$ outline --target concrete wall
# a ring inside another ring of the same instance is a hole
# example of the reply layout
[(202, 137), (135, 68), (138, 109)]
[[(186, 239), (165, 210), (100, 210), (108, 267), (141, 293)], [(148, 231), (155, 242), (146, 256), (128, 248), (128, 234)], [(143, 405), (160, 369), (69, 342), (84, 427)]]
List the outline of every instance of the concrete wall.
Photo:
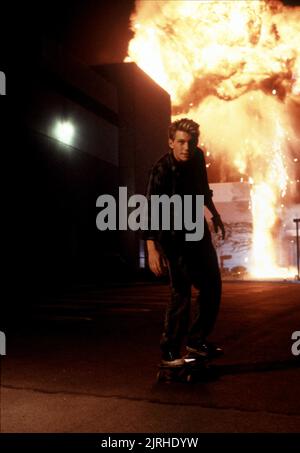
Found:
[[(27, 283), (33, 286), (30, 275), (34, 275), (34, 288), (45, 288), (60, 283), (64, 284), (91, 281), (99, 283), (117, 279), (139, 268), (143, 253), (139, 232), (97, 231), (95, 222), (97, 213), (96, 200), (99, 195), (107, 193), (118, 197), (118, 186), (127, 186), (129, 195), (136, 193), (144, 193), (151, 165), (167, 150), (167, 130), (170, 120), (170, 99), (168, 94), (134, 64), (121, 64), (106, 66), (97, 72), (62, 54), (57, 50), (49, 49), (28, 77), (30, 84), (26, 93), (26, 101), (24, 107), (24, 129), (22, 139), (22, 151), (29, 169), (26, 175), (26, 215), (29, 220), (20, 233), (22, 248), (19, 263)], [(58, 121), (67, 121), (74, 126), (74, 135), (70, 144), (61, 143), (56, 134), (55, 127)], [(32, 259), (29, 265), (26, 257), (30, 254)]]
[[(171, 119), (171, 109), (170, 96), (134, 63), (123, 63), (125, 64), (102, 65), (94, 68), (96, 72), (100, 74), (117, 87), (119, 103), (118, 111), (120, 120), (119, 141), (119, 184), (128, 187), (128, 196), (137, 193), (144, 194), (150, 169), (153, 163), (168, 150), (167, 139), (167, 132)], [(140, 234), (133, 232), (127, 231), (120, 234), (122, 249), (125, 257), (135, 268), (139, 268), (139, 254), (142, 259), (143, 249), (140, 244)]]
[(86, 152), (97, 158), (118, 166), (118, 129), (116, 125), (112, 124), (108, 121), (100, 116), (98, 116), (81, 105), (47, 86), (43, 86), (40, 84), (33, 96), (27, 116), (27, 123), (30, 128), (39, 133), (49, 137), (54, 140), (58, 140), (56, 133), (57, 123), (66, 121), (70, 122), (74, 128), (74, 135), (71, 143), (69, 147), (74, 149), (72, 152), (76, 149)]
[[(90, 281), (104, 283), (112, 270), (118, 272), (119, 240), (117, 232), (106, 231), (102, 233), (96, 229), (96, 198), (103, 193), (111, 193), (117, 197), (119, 153), (119, 134), (117, 93), (116, 89), (98, 74), (69, 57), (49, 52), (45, 54), (36, 67), (31, 68), (30, 85), (26, 94), (26, 104), (23, 108), (22, 153), (26, 158), (26, 188), (23, 195), (26, 200), (26, 216), (29, 220), (20, 232), (22, 247), (19, 262), (27, 284), (42, 288), (51, 287), (57, 284), (74, 284)], [(71, 144), (62, 143), (56, 135), (55, 126), (58, 121), (68, 121), (74, 126), (74, 135)], [(26, 259), (30, 255), (30, 264)]]

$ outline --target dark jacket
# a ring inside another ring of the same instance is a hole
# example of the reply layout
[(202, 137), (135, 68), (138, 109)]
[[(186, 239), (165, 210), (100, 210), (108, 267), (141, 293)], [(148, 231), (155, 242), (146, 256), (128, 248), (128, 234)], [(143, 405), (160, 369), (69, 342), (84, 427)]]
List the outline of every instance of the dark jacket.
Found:
[[(148, 201), (148, 215), (150, 220), (151, 213), (150, 204), (151, 195), (160, 195), (167, 194), (169, 197), (175, 194), (184, 195), (204, 195), (204, 203), (207, 204), (207, 200), (212, 198), (213, 192), (209, 189), (204, 153), (200, 148), (197, 148), (192, 158), (186, 162), (178, 162), (174, 157), (172, 152), (168, 152), (157, 161), (151, 169), (146, 192), (146, 197)], [(142, 236), (144, 240), (154, 240), (160, 243), (165, 250), (184, 243), (184, 231), (175, 231), (171, 229), (170, 231), (161, 231), (163, 230), (154, 231), (148, 230), (144, 231)], [(205, 236), (210, 239), (210, 234), (205, 221)]]

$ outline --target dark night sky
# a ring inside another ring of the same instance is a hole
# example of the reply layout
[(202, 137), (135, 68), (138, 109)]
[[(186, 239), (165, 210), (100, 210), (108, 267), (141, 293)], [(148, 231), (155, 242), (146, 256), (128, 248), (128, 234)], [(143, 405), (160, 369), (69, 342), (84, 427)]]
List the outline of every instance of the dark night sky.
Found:
[[(49, 3), (49, 7), (48, 17), (54, 17), (48, 23), (49, 31), (61, 40), (67, 49), (89, 64), (93, 64), (105, 62), (119, 62), (123, 60), (126, 55), (128, 42), (132, 36), (129, 26), (129, 18), (131, 13), (134, 9), (134, 0), (114, 0), (110, 1), (92, 0), (79, 0), (67, 1), (66, 0), (59, 3), (57, 8), (53, 9), (53, 1)], [(300, 0), (284, 0), (283, 3), (290, 5), (300, 5)], [(47, 2), (42, 2), (44, 6)]]
[[(43, 39), (48, 37), (62, 44), (72, 54), (88, 64), (93, 64), (109, 62), (121, 62), (126, 55), (128, 43), (132, 35), (130, 30), (129, 17), (134, 8), (134, 0), (46, 0), (39, 2), (21, 2), (17, 6), (6, 4), (0, 8), (9, 8), (10, 17), (6, 19), (3, 10), (1, 16), (1, 24), (3, 39), (1, 37), (1, 57), (5, 56), (3, 42), (12, 59), (23, 61), (26, 67), (26, 61), (30, 56), (34, 59)], [(300, 5), (300, 0), (285, 0), (284, 3), (291, 5)]]
[(126, 57), (128, 42), (132, 36), (130, 31), (129, 17), (134, 8), (134, 0), (111, 0), (110, 2), (101, 0), (45, 0), (38, 2), (22, 2), (18, 4), (7, 2), (1, 5), (0, 28), (0, 69), (12, 68), (12, 73), (17, 67), (21, 71), (29, 67), (36, 59), (41, 50), (43, 42), (48, 39), (53, 40), (63, 45), (66, 50), (88, 64), (94, 64), (104, 62), (120, 62)]
[(128, 43), (132, 35), (130, 28), (129, 17), (134, 8), (134, 0), (116, 0), (109, 2), (96, 0), (74, 1), (70, 2), (64, 1), (62, 6), (57, 7), (60, 11), (59, 20), (54, 28), (51, 23), (55, 22), (56, 14), (50, 6), (50, 13), (53, 19), (47, 21), (48, 34), (61, 41), (66, 49), (77, 56), (82, 60), (89, 64), (93, 64), (105, 62), (119, 62), (123, 60), (126, 55)]
[[(48, 23), (49, 31), (62, 41), (68, 50), (89, 64), (93, 64), (111, 62), (118, 62), (122, 61), (126, 55), (128, 43), (133, 34), (129, 28), (129, 18), (131, 13), (134, 9), (134, 0), (113, 0), (109, 2), (101, 0), (65, 1), (58, 3), (58, 8), (53, 9), (53, 2), (49, 3), (50, 7), (48, 13), (48, 17), (54, 17)], [(283, 3), (290, 5), (300, 5), (300, 0), (284, 0)]]

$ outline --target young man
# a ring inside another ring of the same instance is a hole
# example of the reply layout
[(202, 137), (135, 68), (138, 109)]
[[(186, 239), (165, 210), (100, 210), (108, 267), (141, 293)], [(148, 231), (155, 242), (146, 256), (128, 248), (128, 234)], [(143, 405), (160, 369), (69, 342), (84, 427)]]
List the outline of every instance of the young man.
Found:
[[(187, 335), (187, 351), (204, 356), (210, 356), (219, 355), (223, 351), (207, 341), (208, 335), (212, 332), (218, 313), (221, 295), (221, 280), (217, 257), (206, 220), (204, 218), (204, 237), (199, 241), (186, 241), (185, 230), (153, 231), (145, 231), (143, 236), (146, 241), (148, 254), (148, 263), (151, 270), (156, 276), (161, 276), (167, 266), (169, 272), (171, 291), (171, 297), (166, 310), (164, 328), (160, 343), (162, 354), (162, 363), (171, 366), (181, 366), (184, 362), (180, 354), (183, 339)], [(150, 206), (150, 195), (181, 195), (204, 195), (204, 203), (211, 213), (215, 231), (221, 230), (223, 239), (225, 235), (224, 226), (212, 200), (212, 192), (209, 188), (204, 155), (203, 151), (197, 147), (199, 136), (199, 125), (190, 119), (184, 118), (172, 123), (169, 128), (169, 152), (162, 157), (152, 168), (147, 188), (147, 198)], [(191, 294), (191, 285), (199, 290), (197, 301), (197, 313), (189, 329)]]

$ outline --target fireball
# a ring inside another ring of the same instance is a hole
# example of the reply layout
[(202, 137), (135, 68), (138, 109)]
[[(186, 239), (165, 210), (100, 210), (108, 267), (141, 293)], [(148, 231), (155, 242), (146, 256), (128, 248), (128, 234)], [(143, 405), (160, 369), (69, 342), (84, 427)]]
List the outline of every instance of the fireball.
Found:
[(300, 7), (286, 7), (278, 0), (241, 0), (237, 1), (211, 0), (136, 0), (136, 7), (131, 19), (134, 37), (129, 44), (127, 61), (134, 61), (171, 95), (173, 116), (189, 116), (201, 124), (201, 142), (205, 148), (237, 170), (245, 180), (251, 181), (251, 204), (253, 224), (252, 253), (249, 267), (254, 277), (285, 277), (296, 274), (294, 270), (283, 269), (277, 265), (276, 238), (274, 231), (283, 208), (288, 187), (295, 179), (295, 163), (300, 157), (299, 123), (300, 83)]

